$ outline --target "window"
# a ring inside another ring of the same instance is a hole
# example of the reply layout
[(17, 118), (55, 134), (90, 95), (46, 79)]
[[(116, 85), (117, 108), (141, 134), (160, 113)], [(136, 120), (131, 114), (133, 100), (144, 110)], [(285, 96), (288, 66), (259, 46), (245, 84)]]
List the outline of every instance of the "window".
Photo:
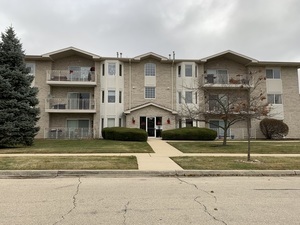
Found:
[(108, 118), (107, 121), (107, 127), (115, 127), (115, 118)]
[(222, 84), (228, 84), (228, 77), (227, 70), (221, 70), (223, 69), (215, 70), (209, 69), (208, 71), (207, 69), (207, 73), (206, 80), (207, 78), (207, 83)]
[(181, 66), (178, 66), (178, 77), (181, 77)]
[(222, 111), (222, 112), (227, 109), (228, 109), (229, 105), (228, 100), (228, 96), (225, 94), (220, 94), (218, 95), (213, 94), (209, 95), (209, 101), (208, 103), (210, 112), (211, 111)]
[(119, 118), (119, 127), (122, 127), (122, 118)]
[(28, 71), (28, 74), (34, 76), (35, 74), (35, 64), (33, 63), (26, 63), (26, 67)]
[(195, 103), (198, 104), (198, 96), (196, 91), (195, 94)]
[(281, 79), (280, 69), (266, 69), (266, 78), (269, 79)]
[(67, 120), (67, 134), (69, 138), (76, 138), (91, 137), (90, 126), (89, 127), (90, 122), (91, 121), (82, 119), (83, 120)]
[(178, 92), (178, 103), (181, 104), (182, 102), (182, 93), (180, 92)]
[(122, 76), (122, 64), (119, 64), (119, 76)]
[(145, 87), (145, 98), (155, 98), (155, 87)]
[(106, 75), (105, 74), (105, 64), (102, 64), (102, 76)]
[(186, 65), (185, 66), (185, 76), (188, 77), (192, 77), (192, 65), (190, 64)]
[(281, 94), (268, 94), (267, 97), (268, 103), (271, 104), (282, 104), (282, 98)]
[(185, 103), (192, 103), (192, 91), (186, 91), (185, 94)]
[(113, 90), (109, 90), (108, 93), (108, 103), (115, 103), (115, 97), (116, 99), (115, 92), (114, 90)]
[(122, 103), (122, 91), (119, 91), (119, 103)]
[(108, 63), (108, 75), (115, 75), (116, 73), (116, 63)]
[(196, 64), (195, 66), (195, 77), (197, 77), (198, 73), (198, 68)]
[(193, 120), (191, 119), (186, 119), (186, 127), (193, 127)]
[[(224, 121), (220, 120), (210, 120), (209, 123), (209, 128), (214, 130), (217, 131), (218, 136), (224, 136), (224, 129), (221, 128), (224, 128)], [(230, 136), (230, 130), (229, 128), (227, 135), (228, 136)]]
[(145, 65), (145, 69), (144, 73), (145, 71), (145, 76), (155, 76), (156, 74), (156, 65), (153, 63), (146, 63)]
[(106, 92), (102, 91), (102, 103), (106, 102), (105, 101), (105, 93)]
[[(90, 93), (85, 93), (69, 92), (68, 95), (68, 109), (91, 109), (92, 106), (91, 103)], [(57, 107), (61, 107), (63, 106), (59, 106)]]
[[(26, 63), (26, 67), (28, 71), (28, 75), (35, 77), (35, 64), (33, 63)], [(32, 87), (35, 83), (35, 80), (33, 78), (32, 85)]]
[(73, 66), (69, 66), (69, 69), (70, 73), (68, 79), (72, 81), (87, 81), (89, 76), (89, 74), (91, 67), (87, 67)]

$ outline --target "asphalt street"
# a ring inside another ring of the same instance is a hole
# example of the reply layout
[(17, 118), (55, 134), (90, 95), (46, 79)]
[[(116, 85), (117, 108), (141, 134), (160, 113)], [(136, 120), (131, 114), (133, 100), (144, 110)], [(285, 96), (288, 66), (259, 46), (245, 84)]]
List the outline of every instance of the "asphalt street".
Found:
[(14, 225), (47, 224), (51, 225), (58, 224), (64, 225), (83, 224), (119, 224), (123, 225), (146, 224), (203, 224), (208, 225), (212, 224), (235, 225), (247, 224), (274, 225), (279, 224), (300, 225), (300, 177), (201, 177), (195, 178), (173, 177), (165, 178), (157, 177), (116, 178), (74, 177), (72, 178), (24, 179), (1, 179), (0, 186), (1, 193), (0, 198), (0, 224)]

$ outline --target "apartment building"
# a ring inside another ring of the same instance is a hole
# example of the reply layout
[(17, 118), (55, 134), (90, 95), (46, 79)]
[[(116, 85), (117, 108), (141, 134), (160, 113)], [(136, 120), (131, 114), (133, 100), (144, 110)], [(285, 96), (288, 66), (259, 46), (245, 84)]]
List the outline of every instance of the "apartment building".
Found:
[[(284, 121), (290, 127), (289, 138), (300, 138), (299, 126), (300, 122), (300, 101), (297, 71), (300, 66), (298, 62), (275, 62), (259, 61), (232, 51), (227, 51), (201, 59), (176, 59), (175, 54), (165, 57), (152, 52), (131, 58), (123, 58), (121, 53), (114, 57), (104, 57), (72, 47), (64, 49), (41, 55), (26, 55), (25, 60), (35, 78), (32, 84), (39, 89), (38, 99), (41, 112), (38, 124), (41, 128), (36, 138), (101, 138), (101, 130), (105, 127), (112, 127), (116, 126), (146, 129), (149, 137), (159, 137), (162, 130), (165, 130), (188, 126), (209, 127), (218, 131), (221, 136), (222, 132), (217, 125), (223, 121), (216, 119), (207, 123), (183, 114), (183, 109), (197, 107), (213, 107), (210, 105), (206, 106), (205, 88), (213, 93), (237, 89), (246, 79), (250, 71), (257, 71), (257, 76), (265, 77), (263, 88), (271, 108), (270, 116)], [(244, 122), (239, 122), (230, 129), (230, 135), (236, 138), (244, 138), (244, 133), (246, 126)], [(259, 121), (253, 121), (252, 126), (253, 137), (261, 137), (258, 125)], [(235, 79), (238, 73), (239, 79)]]

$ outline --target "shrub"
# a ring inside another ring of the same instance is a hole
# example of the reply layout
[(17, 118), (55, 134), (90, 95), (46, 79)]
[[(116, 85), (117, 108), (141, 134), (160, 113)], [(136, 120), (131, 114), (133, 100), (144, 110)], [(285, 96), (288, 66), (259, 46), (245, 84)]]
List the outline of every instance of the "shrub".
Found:
[(148, 136), (146, 131), (141, 129), (135, 128), (115, 127), (111, 127), (107, 128), (104, 128), (102, 131), (102, 137), (105, 139), (110, 140), (129, 141), (139, 141), (144, 142), (142, 141), (147, 141)]
[(280, 139), (287, 135), (289, 131), (289, 127), (283, 121), (275, 119), (268, 118), (264, 118), (260, 123), (260, 128), (264, 136), (268, 139)]
[(215, 140), (217, 136), (217, 132), (213, 130), (206, 128), (188, 127), (189, 128), (185, 127), (187, 128), (182, 128), (170, 130), (163, 131), (162, 134), (162, 139), (165, 140)]

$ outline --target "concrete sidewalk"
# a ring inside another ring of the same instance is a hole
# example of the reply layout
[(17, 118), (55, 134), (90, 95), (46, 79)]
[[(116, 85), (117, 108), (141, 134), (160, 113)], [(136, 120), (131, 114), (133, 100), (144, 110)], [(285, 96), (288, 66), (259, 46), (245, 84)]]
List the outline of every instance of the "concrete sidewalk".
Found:
[(147, 157), (147, 155), (136, 155), (138, 163), (139, 169), (139, 170), (154, 171), (165, 171), (172, 170), (170, 171), (179, 170), (183, 170), (181, 167), (168, 157), (177, 156), (183, 156), (183, 153), (179, 151), (164, 141), (160, 139), (148, 139), (148, 143), (151, 147), (155, 153), (149, 153)]

